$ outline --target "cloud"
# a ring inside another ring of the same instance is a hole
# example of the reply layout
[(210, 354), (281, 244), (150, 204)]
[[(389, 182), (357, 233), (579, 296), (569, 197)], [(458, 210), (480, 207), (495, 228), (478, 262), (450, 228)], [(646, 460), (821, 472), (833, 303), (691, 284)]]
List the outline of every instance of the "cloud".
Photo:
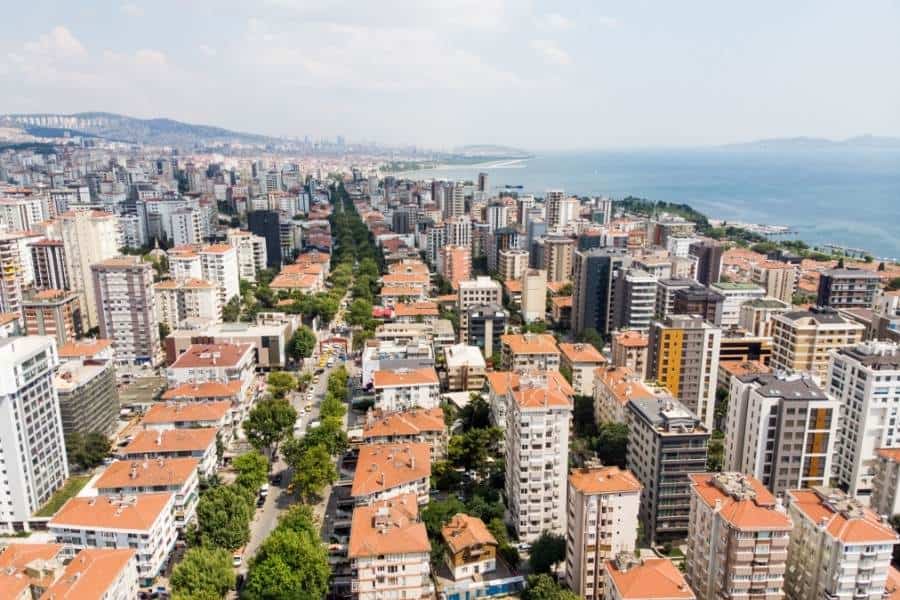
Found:
[(531, 41), (530, 46), (543, 59), (545, 63), (553, 65), (567, 65), (571, 64), (571, 58), (569, 54), (560, 48), (554, 41), (546, 39), (536, 39)]
[(595, 23), (601, 26), (612, 28), (617, 27), (622, 23), (618, 18), (607, 16), (599, 16), (592, 19)]
[(122, 12), (128, 16), (133, 17), (140, 17), (144, 16), (144, 9), (136, 4), (130, 3), (124, 3), (120, 8)]
[(87, 51), (80, 41), (64, 26), (56, 26), (49, 33), (43, 34), (35, 41), (25, 43), (23, 49), (26, 54), (39, 55), (49, 58), (66, 59), (79, 59), (87, 56)]
[(217, 56), (217, 50), (205, 44), (200, 44), (198, 47), (199, 51), (205, 56), (211, 58)]
[(535, 18), (535, 23), (538, 28), (546, 30), (566, 30), (571, 28), (575, 25), (571, 20), (558, 13), (549, 13)]

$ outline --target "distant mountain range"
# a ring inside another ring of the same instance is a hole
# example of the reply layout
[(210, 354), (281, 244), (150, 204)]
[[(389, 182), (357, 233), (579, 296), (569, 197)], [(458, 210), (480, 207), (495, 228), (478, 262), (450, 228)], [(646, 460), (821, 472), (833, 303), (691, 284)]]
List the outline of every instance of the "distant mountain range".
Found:
[(723, 148), (734, 149), (788, 150), (853, 149), (900, 149), (900, 138), (868, 135), (862, 135), (842, 140), (833, 140), (825, 138), (805, 137), (777, 138), (725, 145)]
[(61, 137), (65, 135), (83, 135), (116, 141), (164, 146), (189, 147), (200, 145), (218, 145), (232, 143), (253, 145), (284, 144), (284, 139), (254, 134), (244, 133), (211, 126), (191, 124), (165, 118), (141, 119), (116, 114), (99, 112), (70, 114), (14, 114), (0, 115), (0, 127), (18, 128), (35, 137)]

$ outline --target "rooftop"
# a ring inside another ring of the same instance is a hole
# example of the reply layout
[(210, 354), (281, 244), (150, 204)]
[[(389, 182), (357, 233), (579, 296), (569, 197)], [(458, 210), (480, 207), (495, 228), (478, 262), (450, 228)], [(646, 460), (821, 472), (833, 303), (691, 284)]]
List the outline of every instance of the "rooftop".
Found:
[(485, 368), (486, 364), (482, 352), (477, 346), (471, 346), (463, 344), (455, 344), (444, 348), (444, 351), (447, 367), (457, 367), (464, 366)]
[(628, 330), (617, 334), (614, 339), (615, 343), (624, 347), (633, 347), (637, 348), (644, 347), (648, 347), (649, 343), (649, 337), (645, 334), (638, 331)]
[(622, 600), (692, 600), (696, 597), (679, 570), (668, 558), (647, 558), (642, 560), (636, 560), (632, 562), (620, 561), (606, 561), (606, 567), (609, 578)]
[(111, 529), (135, 531), (149, 531), (157, 519), (173, 498), (173, 493), (149, 493), (132, 495), (103, 497), (73, 497), (49, 520), (49, 527), (66, 527), (76, 529), (86, 528), (93, 529)]
[(689, 473), (693, 491), (708, 507), (716, 509), (719, 515), (733, 527), (742, 531), (789, 531), (792, 527), (792, 523), (782, 505), (762, 483), (751, 476), (738, 473), (724, 472), (726, 473)]
[(234, 380), (224, 384), (219, 382), (187, 383), (179, 385), (164, 392), (162, 396), (162, 400), (172, 400), (186, 398), (232, 398), (240, 394), (242, 383), (240, 380)]
[(483, 545), (497, 545), (497, 541), (487, 528), (481, 519), (461, 513), (457, 513), (442, 527), (441, 532), (443, 538), (451, 552), (455, 554), (471, 547), (477, 547)]
[(124, 456), (150, 454), (184, 452), (202, 452), (215, 443), (217, 428), (205, 428), (173, 429), (162, 431), (145, 430), (138, 433), (128, 445), (119, 452)]
[(168, 369), (214, 367), (226, 368), (238, 366), (245, 355), (252, 352), (253, 344), (191, 344)]
[(486, 377), (491, 390), (494, 394), (503, 395), (508, 393), (509, 389), (518, 390), (522, 381), (528, 382), (541, 381), (570, 397), (574, 395), (574, 390), (559, 371), (540, 371), (534, 370), (521, 375), (515, 372), (503, 371), (492, 371), (487, 373)]
[(513, 354), (558, 354), (559, 352), (555, 338), (550, 334), (537, 334), (527, 333), (525, 334), (510, 334), (501, 336), (501, 344), (509, 347)]
[(595, 369), (596, 380), (608, 390), (611, 396), (621, 404), (625, 405), (633, 399), (644, 398), (655, 398), (656, 396), (629, 367), (603, 367)]
[(93, 487), (98, 490), (140, 487), (171, 486), (182, 486), (198, 468), (199, 460), (191, 457), (147, 459), (141, 461), (125, 460), (118, 460), (109, 465), (95, 482)]
[(424, 523), (419, 521), (417, 500), (414, 494), (407, 494), (393, 499), (377, 502), (369, 506), (356, 507), (353, 511), (350, 538), (348, 546), (348, 555), (351, 559), (363, 557), (393, 554), (429, 553), (431, 549)]
[(445, 426), (443, 410), (439, 407), (431, 409), (415, 409), (406, 411), (381, 414), (371, 411), (367, 414), (363, 434), (364, 438), (395, 436), (410, 436), (417, 435), (423, 432), (444, 432)]
[(573, 469), (569, 476), (569, 482), (572, 487), (584, 494), (596, 494), (640, 492), (642, 486), (631, 471), (621, 469), (615, 466), (606, 467), (588, 467)]
[(217, 422), (223, 419), (231, 409), (232, 403), (227, 400), (221, 401), (195, 402), (171, 402), (153, 404), (140, 421), (145, 425), (154, 424), (163, 424), (183, 422)]
[(401, 387), (419, 385), (439, 385), (437, 373), (433, 367), (427, 367), (413, 370), (407, 369), (400, 369), (393, 371), (378, 370), (373, 373), (373, 388)]
[(83, 363), (76, 361), (68, 361), (60, 364), (54, 376), (54, 386), (58, 392), (69, 392), (93, 380), (107, 370), (109, 364), (95, 364)]
[(118, 549), (106, 548), (83, 548), (67, 566), (63, 574), (53, 585), (49, 587), (41, 598), (47, 600), (66, 599), (91, 600), (105, 600), (111, 587), (118, 579), (123, 570), (127, 568), (136, 555), (136, 551), (129, 548)]
[(900, 345), (889, 342), (881, 342), (871, 341), (840, 349), (839, 352), (844, 355), (855, 359), (867, 367), (877, 371), (893, 371), (900, 370)]
[(351, 490), (351, 497), (366, 496), (429, 477), (431, 473), (429, 443), (402, 443), (400, 444), (373, 444), (363, 445), (360, 450)]
[(522, 409), (526, 409), (572, 408), (572, 403), (570, 397), (558, 389), (554, 389), (546, 384), (538, 384), (542, 387), (528, 387), (530, 383), (524, 382), (520, 382), (519, 389), (513, 392), (513, 398), (518, 406)]
[(821, 528), (825, 529), (830, 536), (847, 544), (896, 544), (900, 538), (888, 522), (883, 520), (873, 511), (854, 498), (847, 496), (843, 491), (827, 488), (814, 488), (788, 491), (789, 506), (796, 509), (803, 516)]
[(591, 344), (579, 343), (560, 343), (558, 347), (563, 356), (573, 363), (584, 363), (601, 364), (607, 361), (600, 352)]
[(94, 357), (106, 351), (111, 351), (111, 340), (107, 339), (96, 339), (98, 340), (69, 342), (59, 347), (58, 354), (60, 358), (83, 358)]

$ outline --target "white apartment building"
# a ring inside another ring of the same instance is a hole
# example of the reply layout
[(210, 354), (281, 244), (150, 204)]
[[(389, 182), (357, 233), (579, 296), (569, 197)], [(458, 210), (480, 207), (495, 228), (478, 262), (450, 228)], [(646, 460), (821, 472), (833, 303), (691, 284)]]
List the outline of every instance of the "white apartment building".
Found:
[(786, 497), (789, 514), (794, 524), (790, 537), (787, 568), (785, 575), (785, 591), (791, 600), (882, 600), (885, 596), (885, 588), (894, 545), (900, 541), (897, 534), (890, 525), (856, 499), (834, 489), (817, 488), (789, 491)]
[(211, 323), (220, 323), (222, 319), (222, 307), (219, 301), (219, 287), (210, 282), (196, 279), (186, 280), (164, 280), (153, 285), (153, 292), (155, 297), (156, 313), (158, 322), (165, 325), (172, 331), (178, 329), (180, 324), (187, 319), (200, 320)]
[(199, 461), (198, 467), (200, 475), (207, 476), (211, 475), (219, 464), (216, 449), (218, 431), (214, 428), (190, 428), (188, 429), (148, 430), (139, 431), (127, 446), (118, 450), (117, 455), (122, 461), (135, 461), (140, 462), (159, 459), (170, 460), (181, 458), (193, 458)]
[(117, 216), (108, 213), (93, 211), (66, 212), (57, 218), (64, 246), (66, 269), (72, 289), (81, 295), (82, 313), (88, 329), (99, 325), (99, 319), (91, 266), (117, 256), (121, 245), (121, 236)]
[(203, 239), (203, 231), (200, 211), (190, 208), (182, 208), (173, 212), (171, 217), (172, 237), (173, 245), (177, 246), (202, 243)]
[(764, 298), (751, 300), (741, 305), (739, 313), (738, 326), (747, 331), (753, 336), (760, 337), (772, 337), (772, 316), (791, 311), (791, 304), (769, 296)]
[(618, 328), (626, 330), (647, 331), (656, 314), (657, 278), (642, 269), (628, 269), (620, 274), (617, 284), (620, 288), (616, 293), (622, 300), (616, 302), (615, 309), (617, 313), (615, 320)]
[(26, 286), (24, 270), (26, 264), (31, 265), (30, 260), (24, 261), (19, 247), (21, 235), (17, 233), (0, 232), (0, 312), (9, 313), (23, 314), (23, 297)]
[(458, 299), (460, 342), (468, 344), (468, 309), (476, 306), (491, 305), (502, 306), (502, 288), (500, 283), (486, 276), (480, 276), (473, 280), (459, 281)]
[[(137, 551), (130, 548), (115, 549), (109, 548), (85, 548), (78, 552), (76, 556), (68, 563), (58, 579), (47, 588), (42, 597), (50, 600), (57, 599), (102, 600), (132, 600), (139, 597), (139, 591)], [(27, 600), (33, 598), (29, 593)]]
[(567, 584), (577, 595), (588, 600), (601, 600), (604, 596), (605, 564), (622, 552), (633, 552), (636, 544), (641, 486), (633, 474), (615, 467), (588, 467), (575, 469), (569, 474), (567, 501), (568, 505), (565, 566)]
[(256, 363), (253, 345), (248, 343), (236, 344), (223, 343), (219, 344), (191, 344), (166, 370), (167, 383), (170, 388), (187, 383), (196, 383), (215, 382), (226, 384), (232, 381), (241, 381), (245, 389), (254, 381), (254, 372)]
[(203, 274), (200, 257), (194, 246), (183, 246), (170, 249), (167, 253), (167, 257), (169, 264), (169, 272), (172, 278), (176, 280), (184, 280), (191, 279), (202, 280)]
[(546, 310), (547, 280), (547, 271), (540, 269), (528, 269), (526, 264), (526, 268), (522, 271), (521, 278), (522, 287), (520, 304), (522, 317), (525, 322), (541, 321), (545, 320), (547, 309)]
[(521, 373), (534, 370), (545, 371), (558, 371), (561, 363), (560, 358), (560, 352), (553, 334), (537, 334), (527, 333), (525, 334), (501, 335), (501, 362), (503, 370)]
[(833, 468), (833, 460), (838, 434), (839, 403), (828, 395), (807, 376), (765, 373), (731, 377), (724, 446), (724, 470), (749, 474), (759, 480), (774, 494), (782, 494), (791, 489), (828, 485)]
[(30, 194), (22, 197), (3, 197), (0, 201), (0, 224), (6, 225), (9, 231), (30, 231), (35, 226), (49, 217), (45, 212), (39, 195)]
[(74, 550), (89, 548), (130, 548), (137, 551), (138, 575), (142, 585), (149, 585), (161, 571), (175, 545), (177, 534), (174, 517), (175, 494), (163, 492), (118, 497), (76, 497), (69, 500), (51, 519), (48, 524), (49, 533), (56, 541)]
[(392, 371), (379, 370), (374, 372), (372, 379), (375, 395), (375, 408), (387, 412), (416, 408), (431, 409), (440, 406), (440, 385), (437, 373), (433, 367), (413, 369), (400, 368)]
[(239, 273), (239, 278), (251, 282), (255, 282), (260, 271), (266, 269), (266, 242), (265, 238), (246, 231), (235, 229), (229, 229), (227, 233), (227, 240), (229, 244), (236, 248)]
[(424, 523), (419, 519), (418, 504), (413, 493), (365, 506), (357, 506), (353, 512), (348, 550), (352, 573), (351, 590), (353, 597), (358, 600), (378, 600), (421, 599), (433, 597), (434, 591), (430, 576), (430, 554), (431, 548)]
[(41, 336), (0, 338), (0, 458), (4, 461), (0, 481), (0, 527), (9, 532), (28, 528), (28, 521), (34, 512), (41, 508), (64, 483), (69, 474), (67, 464), (59, 404), (53, 381), (53, 371), (59, 362), (54, 339)]
[(199, 251), (202, 279), (218, 284), (219, 290), (219, 299), (222, 306), (226, 305), (228, 301), (239, 294), (239, 273), (236, 247), (225, 244), (215, 244), (203, 248)]
[(497, 260), (497, 272), (499, 276), (503, 281), (519, 279), (528, 267), (529, 255), (528, 251), (515, 248), (499, 249)]
[(746, 302), (762, 298), (766, 296), (766, 290), (762, 287), (753, 284), (741, 283), (733, 283), (720, 282), (710, 284), (709, 288), (724, 297), (722, 308), (722, 316), (720, 325), (724, 327), (738, 326), (741, 306)]
[(780, 300), (786, 303), (791, 303), (796, 287), (799, 270), (797, 266), (792, 264), (772, 261), (765, 261), (751, 266), (751, 281), (765, 289), (767, 296)]
[(414, 495), (420, 505), (428, 504), (429, 496), (431, 469), (431, 445), (427, 443), (415, 442), (405, 443), (366, 444), (360, 447), (356, 470), (352, 482), (350, 494), (356, 505), (370, 504), (375, 501), (387, 500), (410, 494)]
[(900, 370), (900, 345), (884, 342), (869, 342), (846, 347), (831, 354), (827, 380), (827, 392), (838, 401), (841, 407), (841, 415), (834, 473), (838, 486), (866, 502), (872, 492), (877, 449), (900, 447)]
[(509, 390), (505, 443), (506, 476), (505, 485), (511, 523), (520, 541), (529, 543), (535, 541), (544, 530), (560, 535), (565, 535), (567, 520), (566, 494), (567, 486), (569, 427), (573, 406), (568, 396), (545, 385), (541, 387), (520, 386), (518, 390)]
[(593, 395), (595, 419), (597, 423), (627, 423), (627, 405), (634, 399), (653, 399), (657, 395), (641, 380), (643, 379), (628, 367), (600, 367), (595, 370)]

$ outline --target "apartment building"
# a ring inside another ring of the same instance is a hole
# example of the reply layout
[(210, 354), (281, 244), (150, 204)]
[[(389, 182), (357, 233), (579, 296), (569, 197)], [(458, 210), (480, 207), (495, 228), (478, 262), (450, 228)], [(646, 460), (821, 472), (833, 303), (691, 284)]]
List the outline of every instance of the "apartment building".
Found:
[(574, 391), (572, 387), (558, 371), (530, 371), (522, 375), (507, 371), (493, 371), (487, 373), (486, 378), (487, 400), (491, 408), (491, 424), (505, 433), (507, 422), (507, 414), (512, 398), (510, 393), (531, 387), (540, 387), (545, 386), (551, 389), (559, 391), (571, 399), (574, 399)]
[(532, 387), (527, 383), (517, 390), (508, 392), (505, 444), (506, 475), (505, 484), (510, 520), (519, 540), (529, 543), (537, 539), (544, 530), (564, 536), (567, 514), (566, 501), (569, 425), (573, 408), (570, 398), (560, 391), (549, 386)]
[(891, 526), (858, 500), (838, 490), (825, 488), (789, 491), (786, 497), (789, 514), (794, 524), (790, 537), (787, 568), (785, 576), (785, 591), (791, 600), (812, 600), (829, 599), (844, 600), (859, 599), (880, 600), (884, 597), (893, 548), (900, 538)]
[(606, 563), (622, 552), (634, 552), (636, 543), (641, 486), (633, 474), (615, 467), (588, 467), (573, 469), (568, 478), (566, 550), (565, 571), (566, 583), (580, 597), (589, 600), (603, 600), (606, 584)]
[(255, 282), (260, 271), (265, 270), (267, 253), (266, 244), (266, 239), (251, 232), (235, 229), (229, 229), (226, 234), (227, 242), (236, 249), (239, 279), (251, 282)]
[(645, 539), (655, 544), (686, 539), (688, 534), (690, 481), (688, 473), (705, 471), (709, 431), (695, 415), (677, 400), (666, 398), (633, 398), (628, 402), (626, 419), (629, 431), (626, 465), (642, 485), (641, 508), (639, 515)]
[(603, 600), (697, 600), (695, 594), (687, 584), (681, 572), (670, 559), (662, 558), (639, 558), (632, 554), (621, 554), (606, 564), (606, 592)]
[(22, 304), (24, 292), (27, 286), (25, 274), (26, 265), (20, 251), (20, 241), (23, 237), (18, 233), (12, 233), (0, 232), (0, 312), (22, 314)]
[(827, 380), (827, 392), (842, 406), (834, 474), (838, 486), (852, 495), (866, 501), (872, 493), (877, 449), (900, 447), (900, 426), (897, 422), (897, 416), (900, 411), (900, 345), (886, 342), (867, 342), (838, 349), (832, 353)]
[(627, 405), (633, 399), (651, 399), (658, 396), (643, 382), (642, 378), (627, 367), (610, 367), (600, 367), (595, 370), (594, 391), (593, 395), (594, 401), (595, 419), (597, 423), (627, 423)]
[(739, 473), (690, 473), (691, 486), (689, 534), (685, 561), (687, 581), (694, 590), (698, 600), (739, 599), (760, 597), (775, 600), (784, 597), (784, 579), (787, 557), (788, 542), (793, 523), (782, 503), (755, 478)]
[(166, 370), (167, 385), (171, 388), (186, 383), (199, 383), (216, 382), (224, 384), (235, 381), (240, 381), (244, 390), (255, 380), (256, 359), (253, 345), (248, 343), (233, 344), (229, 343), (215, 343), (213, 344), (191, 344)]
[(480, 348), (485, 358), (491, 358), (493, 354), (499, 352), (501, 347), (501, 339), (506, 333), (509, 314), (500, 304), (475, 305), (467, 310), (467, 316), (468, 328), (464, 336), (468, 344)]
[(791, 311), (791, 305), (778, 299), (770, 297), (765, 297), (759, 299), (751, 300), (741, 305), (738, 320), (738, 326), (753, 336), (766, 337), (772, 337), (772, 316)]
[(697, 282), (692, 279), (686, 278), (659, 278), (656, 283), (655, 315), (658, 320), (662, 320), (675, 313), (675, 295), (678, 290), (687, 290), (697, 286)]
[(692, 412), (700, 418), (708, 429), (712, 428), (715, 405), (715, 391), (717, 386), (719, 354), (722, 337), (721, 329), (706, 322), (702, 317), (695, 315), (673, 315), (662, 321), (653, 322), (649, 337), (647, 378), (665, 387)]
[(648, 356), (649, 336), (639, 331), (624, 331), (616, 334), (612, 337), (611, 350), (611, 365), (617, 367), (627, 367), (638, 377), (642, 379), (648, 376), (646, 372)]
[(132, 461), (184, 458), (193, 458), (199, 461), (199, 473), (203, 476), (208, 476), (215, 472), (218, 465), (217, 448), (217, 430), (213, 428), (189, 428), (191, 429), (144, 430), (137, 433), (129, 444), (117, 451), (117, 455), (121, 460)]
[(32, 243), (29, 246), (31, 253), (31, 260), (34, 270), (34, 284), (36, 289), (41, 290), (53, 289), (64, 290), (72, 290), (70, 279), (67, 271), (64, 245), (61, 240), (45, 238)]
[(751, 266), (750, 276), (751, 282), (764, 288), (767, 296), (791, 305), (798, 278), (798, 268), (795, 264), (771, 261), (764, 261)]
[(412, 494), (419, 504), (426, 504), (429, 499), (431, 468), (431, 446), (426, 443), (391, 443), (389, 444), (368, 444), (361, 446), (351, 488), (350, 494), (357, 506)]
[(794, 311), (772, 316), (772, 341), (773, 349), (771, 363), (772, 368), (793, 372), (809, 372), (820, 381), (824, 381), (828, 368), (828, 358), (832, 352), (862, 341), (865, 327), (845, 318), (833, 309), (812, 308), (807, 311)]
[(722, 243), (710, 240), (703, 240), (689, 245), (689, 256), (696, 259), (697, 263), (696, 272), (696, 279), (705, 286), (715, 283), (719, 281), (722, 268), (725, 247)]
[(169, 273), (172, 278), (176, 280), (196, 279), (198, 280), (203, 279), (203, 271), (198, 251), (199, 245), (189, 245), (187, 246), (176, 246), (169, 249), (166, 253), (169, 266)]
[(877, 514), (892, 517), (900, 513), (900, 448), (881, 448), (876, 451), (876, 455), (873, 467), (872, 490), (870, 501), (870, 506)]
[(94, 273), (92, 266), (119, 255), (121, 236), (117, 217), (109, 213), (94, 211), (74, 211), (61, 214), (57, 218), (64, 247), (65, 265), (72, 291), (79, 293), (82, 303), (82, 316), (85, 320), (85, 330), (102, 324), (99, 317), (98, 301), (95, 297)]
[(740, 309), (743, 304), (750, 301), (760, 299), (766, 296), (766, 291), (763, 287), (750, 283), (720, 282), (709, 285), (709, 289), (717, 293), (723, 297), (721, 319), (717, 324), (723, 327), (730, 327), (737, 326), (739, 322)]
[(525, 270), (528, 268), (530, 254), (527, 250), (523, 250), (516, 248), (507, 248), (498, 250), (497, 267), (497, 273), (500, 279), (504, 281), (520, 279)]
[(571, 373), (573, 387), (577, 395), (590, 396), (594, 393), (594, 371), (605, 364), (606, 360), (603, 356), (593, 345), (581, 343), (560, 343), (558, 347), (561, 355), (561, 366)]
[(355, 600), (381, 600), (385, 598), (423, 599), (433, 597), (434, 592), (430, 577), (430, 557), (431, 547), (424, 524), (419, 518), (419, 509), (415, 494), (405, 494), (397, 497), (354, 508), (353, 512), (348, 550), (352, 572), (351, 591)]
[(464, 514), (458, 513), (451, 518), (441, 529), (441, 534), (448, 549), (446, 562), (454, 581), (486, 575), (496, 569), (498, 544), (481, 519)]
[(545, 320), (547, 311), (547, 274), (545, 270), (524, 268), (520, 276), (522, 290), (520, 304), (522, 317), (526, 323)]
[(219, 304), (224, 307), (234, 297), (239, 295), (239, 268), (236, 248), (227, 244), (216, 244), (203, 247), (198, 253), (201, 266), (201, 279), (213, 283), (218, 286), (219, 296)]
[(67, 501), (48, 523), (49, 534), (57, 542), (75, 550), (87, 548), (100, 548), (133, 549), (137, 551), (137, 563), (138, 575), (141, 585), (150, 585), (163, 568), (175, 545), (177, 534), (174, 513), (175, 493), (159, 492), (124, 496), (98, 497), (76, 497)]
[(372, 409), (366, 415), (363, 427), (363, 440), (367, 444), (427, 443), (430, 447), (431, 462), (443, 460), (447, 452), (448, 435), (442, 408), (438, 407), (431, 409), (414, 409), (405, 411), (386, 413)]
[(100, 330), (100, 337), (111, 340), (116, 362), (122, 364), (156, 364), (161, 357), (161, 350), (155, 300), (152, 290), (153, 278), (153, 267), (138, 256), (122, 256), (103, 261), (90, 266), (93, 277), (93, 295), (97, 304), (95, 313)]
[(524, 334), (511, 334), (501, 336), (501, 365), (503, 370), (521, 373), (531, 370), (547, 371), (552, 370), (559, 370), (560, 362), (560, 352), (555, 339), (551, 334), (538, 334), (526, 333)]
[[(65, 568), (58, 579), (48, 587), (41, 597), (48, 600), (74, 598), (81, 600), (131, 600), (139, 596), (138, 554), (134, 548), (84, 548), (78, 552)], [(32, 600), (30, 594), (26, 600)]]
[(626, 270), (631, 265), (631, 258), (624, 249), (598, 248), (575, 251), (573, 262), (573, 294), (572, 329), (575, 334), (579, 334), (588, 329), (593, 329), (604, 336), (618, 328), (617, 317), (625, 303), (622, 297), (622, 286), (618, 284), (620, 271)]
[(401, 368), (390, 371), (380, 370), (374, 372), (372, 380), (375, 394), (375, 408), (387, 412), (416, 408), (431, 409), (440, 405), (440, 386), (437, 374), (433, 366), (415, 369), (409, 369)]
[(480, 276), (473, 280), (459, 281), (458, 299), (460, 342), (468, 344), (469, 326), (468, 327), (469, 309), (480, 306), (491, 305), (502, 307), (502, 288), (500, 283), (488, 277)]
[(876, 296), (881, 288), (881, 278), (877, 272), (854, 268), (838, 268), (826, 271), (820, 274), (817, 293), (816, 305), (835, 309), (858, 308), (870, 309), (874, 305)]
[(120, 406), (114, 366), (112, 361), (66, 361), (59, 366), (53, 379), (53, 383), (57, 396), (64, 435), (96, 433), (109, 434), (114, 432), (119, 416)]
[(725, 297), (712, 289), (695, 284), (688, 287), (674, 290), (672, 314), (679, 315), (698, 315), (710, 323), (717, 326), (721, 325), (723, 316)]
[(539, 268), (547, 272), (548, 281), (568, 281), (572, 279), (573, 269), (573, 258), (575, 250), (575, 240), (569, 237), (549, 235), (538, 241), (542, 248), (541, 259), (538, 263)]
[(446, 389), (451, 392), (472, 390), (473, 391), (480, 391), (484, 385), (486, 370), (486, 364), (483, 354), (477, 346), (469, 346), (461, 344), (445, 347), (444, 351), (446, 375)]
[[(144, 429), (160, 431), (175, 429), (216, 428), (222, 442), (228, 443), (235, 437), (243, 419), (242, 407), (235, 403), (234, 399), (222, 399), (215, 401), (197, 401), (194, 397), (183, 401), (170, 401), (154, 404), (144, 413), (140, 423)], [(201, 384), (205, 386), (221, 386), (221, 384)]]
[(219, 301), (219, 293), (218, 286), (210, 282), (196, 279), (185, 280), (166, 280), (153, 284), (157, 319), (160, 324), (165, 324), (170, 331), (176, 330), (186, 320), (193, 320), (205, 323), (218, 323), (222, 321), (222, 306)]
[(453, 290), (458, 290), (460, 282), (471, 280), (471, 249), (467, 246), (444, 246), (439, 249), (438, 270), (440, 275), (449, 282)]
[(58, 346), (74, 341), (83, 335), (81, 308), (77, 293), (54, 289), (48, 289), (31, 294), (27, 294), (22, 302), (26, 335), (45, 335), (55, 338)]
[(614, 328), (621, 329), (647, 331), (655, 316), (656, 309), (657, 279), (645, 270), (630, 268), (619, 273), (616, 283), (617, 288), (616, 292), (617, 298), (615, 307), (616, 315), (614, 321)]
[(0, 454), (3, 460), (0, 494), (4, 501), (0, 508), (0, 526), (7, 532), (28, 530), (28, 521), (35, 512), (42, 507), (63, 484), (69, 476), (58, 399), (52, 382), (53, 372), (59, 361), (55, 344), (49, 337), (20, 337), (0, 338)]

